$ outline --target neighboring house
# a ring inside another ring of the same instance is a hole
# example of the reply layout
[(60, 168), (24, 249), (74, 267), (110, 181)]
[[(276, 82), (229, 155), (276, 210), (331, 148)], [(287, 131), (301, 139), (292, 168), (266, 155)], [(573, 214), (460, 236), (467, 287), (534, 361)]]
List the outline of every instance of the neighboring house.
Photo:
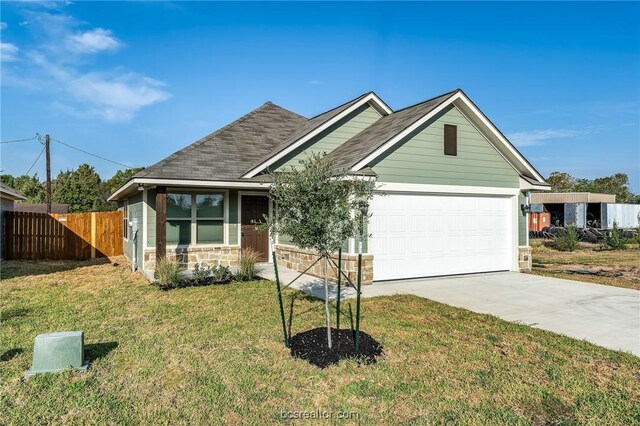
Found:
[[(372, 219), (367, 233), (372, 234), (362, 242), (365, 282), (383, 280), (509, 270), (514, 271), (530, 269), (530, 252), (525, 207), (529, 190), (548, 190), (549, 186), (534, 168), (461, 90), (456, 90), (395, 112), (372, 91), (310, 119), (268, 102), (246, 115), (140, 172), (111, 196), (125, 213), (128, 223), (125, 232), (125, 251), (148, 275), (153, 271), (157, 253), (177, 258), (190, 269), (197, 262), (236, 265), (241, 248), (250, 247), (262, 252), (264, 261), (271, 261), (268, 234), (257, 235), (251, 223), (274, 209), (268, 197), (269, 180), (267, 172), (298, 164), (310, 151), (329, 154), (337, 167), (362, 176), (376, 176), (381, 191), (371, 202)], [(274, 236), (277, 256), (288, 267), (303, 270), (313, 257), (289, 244), (287, 238)], [(360, 243), (354, 239), (344, 246), (347, 260), (354, 260)], [(347, 268), (353, 268), (356, 263), (347, 261)]]
[(16, 190), (0, 182), (0, 258), (4, 258), (3, 255), (4, 233), (4, 211), (14, 211), (15, 200), (24, 200), (27, 198), (23, 194)]
[[(16, 211), (24, 212), (43, 213), (47, 213), (47, 207), (46, 203), (27, 203), (21, 202), (15, 204), (14, 209)], [(51, 208), (51, 214), (60, 214), (69, 213), (69, 204), (52, 203)]]

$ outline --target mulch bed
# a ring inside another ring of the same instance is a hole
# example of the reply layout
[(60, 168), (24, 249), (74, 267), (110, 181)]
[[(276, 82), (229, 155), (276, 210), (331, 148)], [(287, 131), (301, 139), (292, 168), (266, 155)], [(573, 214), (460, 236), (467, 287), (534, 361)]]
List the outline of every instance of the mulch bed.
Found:
[(231, 283), (236, 281), (231, 279), (221, 280), (223, 281), (213, 279), (213, 278), (201, 281), (197, 281), (189, 278), (185, 278), (178, 282), (173, 284), (156, 284), (161, 290), (166, 291), (182, 288), (203, 286), (218, 285), (222, 285)]
[(356, 353), (354, 345), (354, 333), (349, 329), (331, 329), (332, 343), (332, 349), (330, 350), (327, 345), (327, 329), (323, 327), (299, 333), (291, 337), (289, 340), (291, 355), (294, 357), (306, 360), (310, 363), (321, 368), (325, 368), (344, 359), (356, 359), (359, 363), (366, 364), (372, 364), (377, 362), (376, 357), (383, 355), (383, 346), (367, 333), (360, 331), (360, 354)]

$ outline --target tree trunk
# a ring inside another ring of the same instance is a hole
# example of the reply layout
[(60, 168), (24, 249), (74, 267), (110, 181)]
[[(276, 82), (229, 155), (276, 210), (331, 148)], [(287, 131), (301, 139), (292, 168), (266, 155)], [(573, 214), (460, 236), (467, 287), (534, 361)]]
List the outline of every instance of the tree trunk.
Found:
[(327, 254), (324, 257), (324, 278), (325, 300), (325, 313), (326, 317), (327, 337), (327, 341), (329, 349), (332, 349), (331, 328), (330, 318), (329, 301), (328, 278), (328, 263)]

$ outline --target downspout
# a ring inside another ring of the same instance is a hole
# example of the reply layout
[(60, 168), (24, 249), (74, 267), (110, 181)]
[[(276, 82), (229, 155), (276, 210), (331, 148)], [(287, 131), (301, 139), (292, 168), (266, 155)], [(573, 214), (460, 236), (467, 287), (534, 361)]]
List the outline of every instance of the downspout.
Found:
[(135, 272), (137, 269), (137, 246), (138, 242), (137, 240), (138, 230), (134, 231), (133, 244), (132, 263), (131, 261), (132, 268), (132, 272)]

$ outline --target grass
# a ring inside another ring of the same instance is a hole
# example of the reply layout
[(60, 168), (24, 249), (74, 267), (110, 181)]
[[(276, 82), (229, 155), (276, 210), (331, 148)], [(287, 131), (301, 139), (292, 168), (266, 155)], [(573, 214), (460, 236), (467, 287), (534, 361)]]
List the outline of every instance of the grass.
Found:
[[(626, 250), (620, 250), (602, 249), (599, 244), (581, 243), (575, 252), (564, 252), (555, 249), (552, 241), (531, 240), (533, 267), (532, 273), (539, 275), (582, 281), (640, 290), (640, 252), (638, 245), (630, 244)], [(584, 269), (594, 271), (599, 271), (601, 275), (587, 275), (568, 272), (569, 270)], [(605, 276), (613, 273), (621, 274), (621, 276)]]
[[(163, 293), (120, 264), (81, 262), (3, 262), (0, 380), (0, 424), (140, 424), (272, 424), (282, 422), (281, 411), (343, 411), (355, 414), (345, 423), (378, 424), (592, 424), (625, 425), (640, 422), (640, 358), (550, 333), (411, 296), (383, 297), (363, 300), (363, 329), (384, 345), (385, 356), (376, 365), (362, 366), (349, 360), (323, 370), (290, 356), (283, 344), (273, 283), (259, 281), (221, 286), (193, 287)], [(93, 360), (88, 372), (36, 376), (25, 382), (19, 381), (30, 365), (33, 338), (40, 332), (84, 329), (88, 358)], [(323, 325), (322, 302), (288, 290), (287, 305), (294, 298), (293, 333)]]

